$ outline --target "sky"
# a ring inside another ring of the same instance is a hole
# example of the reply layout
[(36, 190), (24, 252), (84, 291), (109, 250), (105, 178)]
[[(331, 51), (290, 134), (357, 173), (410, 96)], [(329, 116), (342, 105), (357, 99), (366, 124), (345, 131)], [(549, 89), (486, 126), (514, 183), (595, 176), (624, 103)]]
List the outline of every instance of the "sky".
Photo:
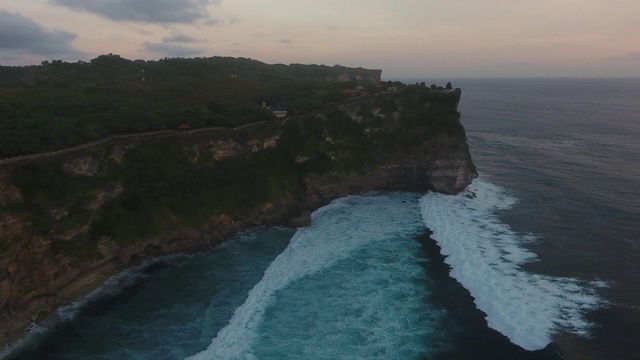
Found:
[(128, 59), (156, 60), (166, 57), (197, 57), (226, 56), (252, 58), (266, 63), (339, 65), (383, 69), (383, 79), (481, 77), (640, 77), (640, 0), (268, 0), (0, 0), (0, 65), (38, 65), (44, 60), (87, 61), (103, 54), (116, 54)]

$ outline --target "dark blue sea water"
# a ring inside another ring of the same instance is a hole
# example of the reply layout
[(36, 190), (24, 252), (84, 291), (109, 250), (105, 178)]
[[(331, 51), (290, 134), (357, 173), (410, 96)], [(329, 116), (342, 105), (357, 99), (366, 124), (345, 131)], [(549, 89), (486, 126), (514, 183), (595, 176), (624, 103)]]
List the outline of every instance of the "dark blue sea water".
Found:
[(624, 79), (459, 80), (456, 85), (465, 89), (460, 106), (474, 159), (484, 179), (503, 188), (518, 199), (518, 205), (500, 216), (514, 231), (531, 233), (539, 239), (528, 246), (541, 260), (525, 268), (534, 272), (592, 280), (603, 280), (609, 285), (598, 292), (609, 303), (607, 307), (590, 313), (587, 318), (595, 324), (587, 340), (563, 335), (555, 336), (566, 352), (577, 358), (615, 359), (640, 359), (640, 208), (640, 79)]
[(480, 177), (461, 196), (401, 193), (358, 196), (337, 200), (313, 214), (313, 226), (297, 230), (283, 228), (257, 229), (237, 237), (208, 253), (161, 258), (118, 276), (88, 298), (60, 311), (55, 319), (34, 328), (34, 335), (20, 348), (5, 356), (12, 359), (563, 359), (640, 359), (640, 242), (638, 226), (640, 218), (640, 79), (459, 80), (452, 82), (464, 90), (460, 110)]

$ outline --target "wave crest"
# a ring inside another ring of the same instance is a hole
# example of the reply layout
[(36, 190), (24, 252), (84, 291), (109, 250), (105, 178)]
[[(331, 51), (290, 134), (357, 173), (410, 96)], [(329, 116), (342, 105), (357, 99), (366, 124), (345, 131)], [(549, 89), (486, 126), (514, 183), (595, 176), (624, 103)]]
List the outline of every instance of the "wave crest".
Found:
[(488, 326), (504, 334), (515, 344), (527, 350), (539, 350), (551, 343), (551, 336), (560, 330), (586, 336), (592, 324), (585, 319), (585, 313), (602, 306), (604, 302), (596, 293), (597, 286), (572, 278), (545, 276), (524, 271), (520, 265), (538, 260), (536, 255), (524, 248), (523, 244), (531, 241), (531, 236), (518, 234), (497, 218), (496, 212), (512, 208), (518, 201), (496, 185), (477, 179), (466, 192), (456, 196), (429, 193), (420, 199), (423, 221), (433, 232), (432, 237), (440, 246), (442, 254), (446, 256), (445, 262), (451, 267), (450, 275), (463, 285), (472, 295), (477, 308), (485, 313)]

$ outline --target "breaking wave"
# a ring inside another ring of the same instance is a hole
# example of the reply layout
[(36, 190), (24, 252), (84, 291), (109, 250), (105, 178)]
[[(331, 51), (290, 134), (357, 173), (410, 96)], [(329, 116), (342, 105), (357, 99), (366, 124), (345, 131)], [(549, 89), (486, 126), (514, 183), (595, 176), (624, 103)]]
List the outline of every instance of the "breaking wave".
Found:
[(485, 313), (488, 326), (502, 333), (514, 343), (527, 350), (542, 349), (551, 342), (552, 335), (560, 330), (567, 331), (584, 336), (588, 335), (591, 325), (585, 318), (585, 313), (603, 305), (604, 301), (596, 295), (596, 289), (604, 284), (597, 282), (588, 283), (572, 278), (554, 277), (531, 273), (522, 269), (521, 265), (538, 260), (536, 255), (524, 248), (524, 244), (535, 239), (530, 235), (516, 233), (507, 225), (499, 220), (496, 213), (512, 208), (518, 201), (496, 185), (477, 179), (465, 192), (457, 196), (444, 195), (431, 192), (420, 198), (423, 221), (433, 232), (432, 238), (437, 242), (446, 258), (445, 262), (451, 267), (450, 275), (463, 285), (472, 295), (477, 308)]
[(441, 310), (433, 309), (425, 302), (428, 280), (421, 264), (424, 259), (421, 254), (420, 246), (413, 238), (424, 229), (417, 204), (418, 194), (391, 194), (367, 197), (351, 197), (335, 201), (312, 214), (313, 226), (297, 230), (288, 247), (270, 264), (263, 277), (252, 289), (243, 305), (237, 308), (229, 324), (218, 332), (208, 349), (195, 355), (189, 359), (328, 358), (340, 358), (348, 354), (357, 358), (375, 359), (416, 358), (428, 352), (427, 344), (435, 342), (427, 340), (441, 335), (435, 324), (442, 315)]

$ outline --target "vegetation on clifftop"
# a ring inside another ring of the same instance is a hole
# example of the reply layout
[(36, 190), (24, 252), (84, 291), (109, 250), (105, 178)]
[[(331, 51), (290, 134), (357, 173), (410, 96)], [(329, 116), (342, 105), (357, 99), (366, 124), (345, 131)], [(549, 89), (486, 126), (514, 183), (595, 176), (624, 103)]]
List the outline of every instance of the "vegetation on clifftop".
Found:
[(320, 109), (328, 102), (344, 99), (351, 95), (346, 90), (361, 85), (371, 90), (377, 89), (381, 71), (337, 66), (305, 65), (268, 65), (251, 59), (218, 57), (189, 59), (176, 58), (157, 61), (129, 60), (110, 54), (100, 56), (88, 62), (68, 63), (56, 60), (29, 67), (0, 67), (0, 158), (56, 150), (119, 134), (138, 133), (187, 127), (191, 129), (214, 126), (231, 127), (263, 120), (274, 120), (273, 114), (262, 108), (263, 104), (288, 111), (290, 115), (297, 115)]
[[(238, 132), (184, 137), (166, 137), (114, 144), (107, 144), (75, 154), (17, 164), (7, 168), (9, 184), (19, 190), (21, 200), (5, 203), (4, 207), (28, 217), (28, 236), (43, 236), (52, 240), (52, 250), (81, 260), (99, 256), (98, 245), (101, 239), (108, 239), (122, 246), (173, 232), (178, 229), (202, 227), (218, 215), (241, 217), (254, 211), (265, 204), (285, 199), (292, 206), (302, 201), (307, 187), (306, 178), (310, 175), (330, 174), (336, 180), (352, 174), (363, 174), (377, 166), (389, 154), (424, 155), (431, 150), (423, 146), (431, 138), (450, 137), (463, 144), (465, 137), (456, 108), (460, 92), (436, 94), (417, 85), (408, 85), (402, 91), (359, 99), (326, 108), (325, 111), (280, 124), (272, 122)], [(219, 155), (221, 146), (232, 152)]]

